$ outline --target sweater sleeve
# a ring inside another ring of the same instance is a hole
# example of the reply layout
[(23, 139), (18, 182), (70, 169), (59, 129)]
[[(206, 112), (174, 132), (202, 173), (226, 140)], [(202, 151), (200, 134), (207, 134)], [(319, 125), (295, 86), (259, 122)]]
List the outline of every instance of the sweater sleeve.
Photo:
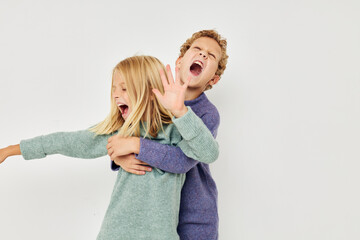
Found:
[(107, 155), (106, 143), (107, 145), (107, 140), (110, 135), (96, 135), (88, 130), (80, 130), (82, 131), (68, 132), (59, 132), (41, 136), (26, 140), (22, 140), (20, 143), (20, 149), (23, 157), (26, 160), (43, 158), (48, 155), (55, 154), (60, 154), (71, 157), (80, 158), (96, 158)]
[(214, 162), (218, 158), (219, 152), (219, 147), (217, 142), (210, 131), (199, 117), (194, 113), (189, 106), (186, 114), (180, 118), (173, 118), (173, 122), (183, 139), (183, 140), (179, 142), (177, 146), (181, 148), (185, 155), (200, 162), (206, 163), (208, 164)]
[[(140, 151), (136, 158), (147, 163), (152, 166), (168, 172), (177, 173), (185, 173), (195, 166), (199, 162), (188, 156), (187, 155), (198, 158), (206, 163), (209, 163), (215, 161), (218, 155), (218, 145), (215, 140), (216, 135), (219, 124), (219, 116), (217, 111), (210, 111), (202, 116), (201, 119), (197, 117), (190, 107), (188, 113), (184, 115), (184, 119), (179, 118), (180, 121), (176, 121), (175, 125), (181, 134), (184, 134), (183, 139), (176, 147), (162, 144), (146, 139), (140, 138)], [(184, 147), (186, 154), (183, 151), (180, 147)]]

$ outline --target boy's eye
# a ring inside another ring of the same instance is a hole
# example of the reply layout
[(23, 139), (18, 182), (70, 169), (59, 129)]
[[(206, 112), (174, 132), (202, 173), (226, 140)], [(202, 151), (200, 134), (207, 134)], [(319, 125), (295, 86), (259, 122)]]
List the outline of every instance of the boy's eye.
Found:
[(210, 53), (208, 54), (215, 59), (216, 59), (215, 55)]
[(200, 50), (200, 48), (196, 46), (195, 45), (194, 49)]
[(126, 89), (124, 88), (122, 88), (122, 91), (126, 91)]

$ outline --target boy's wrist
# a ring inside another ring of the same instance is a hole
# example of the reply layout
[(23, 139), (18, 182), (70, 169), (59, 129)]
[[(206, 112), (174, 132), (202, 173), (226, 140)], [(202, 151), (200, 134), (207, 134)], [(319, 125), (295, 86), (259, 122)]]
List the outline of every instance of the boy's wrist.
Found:
[(132, 150), (133, 153), (138, 154), (139, 154), (140, 150), (140, 138), (138, 137), (132, 137), (131, 139), (132, 143), (132, 145), (131, 143), (133, 149)]

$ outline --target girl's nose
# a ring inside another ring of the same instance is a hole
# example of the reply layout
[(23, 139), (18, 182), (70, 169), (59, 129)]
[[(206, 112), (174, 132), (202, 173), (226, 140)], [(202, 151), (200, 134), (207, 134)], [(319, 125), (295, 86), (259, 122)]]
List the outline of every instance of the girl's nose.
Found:
[(114, 90), (113, 92), (113, 96), (115, 99), (120, 97), (120, 95), (121, 95), (119, 90)]

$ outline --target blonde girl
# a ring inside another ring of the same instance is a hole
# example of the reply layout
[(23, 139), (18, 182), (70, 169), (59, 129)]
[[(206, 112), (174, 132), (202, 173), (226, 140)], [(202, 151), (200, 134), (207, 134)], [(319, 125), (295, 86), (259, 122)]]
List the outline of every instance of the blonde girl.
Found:
[[(125, 59), (115, 66), (112, 77), (111, 106), (110, 113), (105, 120), (90, 129), (73, 132), (59, 132), (26, 140), (22, 140), (19, 145), (10, 146), (0, 150), (0, 164), (9, 156), (21, 154), (26, 160), (42, 158), (50, 154), (60, 154), (80, 158), (95, 158), (107, 155), (108, 151), (106, 147), (109, 137), (115, 134), (135, 140), (131, 144), (137, 144), (137, 137), (146, 137), (164, 144), (168, 144), (181, 147), (185, 154), (194, 155), (193, 151), (201, 144), (203, 149), (212, 147), (208, 140), (213, 138), (202, 121), (196, 123), (194, 128), (184, 129), (185, 123), (193, 117), (194, 113), (189, 108), (186, 114), (180, 118), (176, 119), (171, 115), (170, 111), (164, 108), (152, 91), (154, 88), (157, 95), (161, 93), (163, 102), (184, 101), (179, 98), (170, 98), (175, 95), (180, 96), (185, 92), (188, 82), (182, 85), (179, 81), (169, 84), (164, 75), (160, 76), (159, 69), (162, 73), (166, 71), (162, 63), (156, 58), (149, 56), (136, 56)], [(180, 192), (185, 179), (185, 174), (178, 174), (168, 173), (156, 168), (144, 175), (134, 175), (120, 169), (117, 176), (110, 202), (97, 238), (109, 240), (120, 239), (162, 239), (166, 240), (179, 239), (177, 232), (178, 217), (180, 202)], [(203, 135), (204, 141), (195, 143), (182, 139), (178, 128), (183, 128), (181, 131), (194, 131), (198, 134)], [(123, 155), (132, 154), (131, 148), (125, 148)], [(167, 87), (172, 94), (165, 94), (163, 84)]]

